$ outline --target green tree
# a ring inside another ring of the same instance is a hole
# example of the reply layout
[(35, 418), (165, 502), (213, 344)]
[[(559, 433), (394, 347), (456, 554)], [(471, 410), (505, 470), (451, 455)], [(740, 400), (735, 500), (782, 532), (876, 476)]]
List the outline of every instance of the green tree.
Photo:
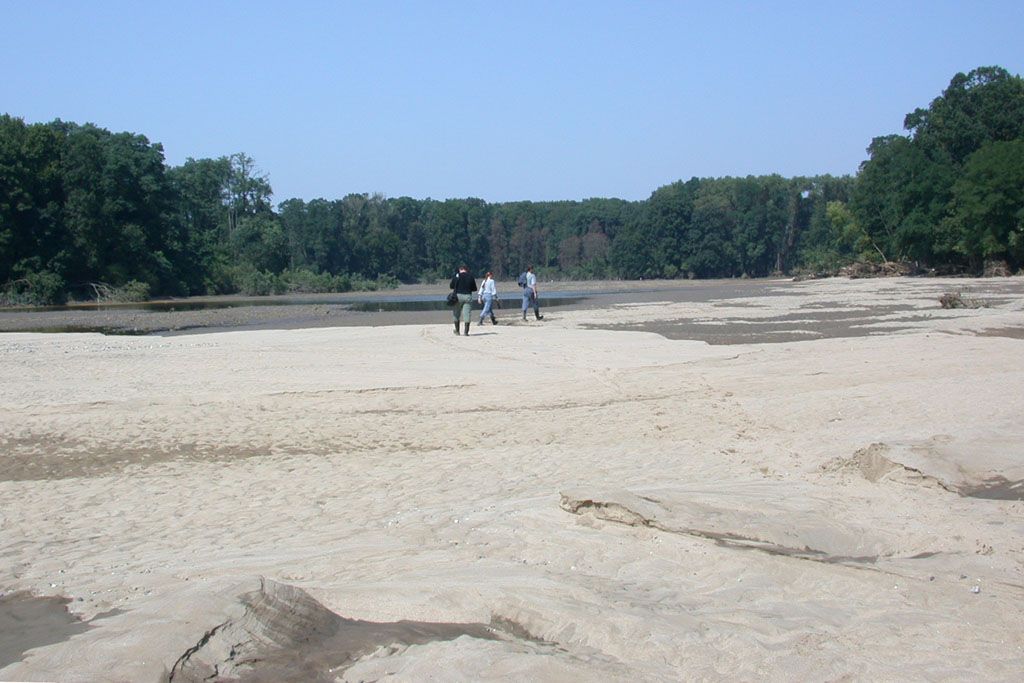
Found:
[(799, 181), (792, 183), (777, 175), (759, 177), (749, 176), (731, 183), (732, 202), (735, 208), (735, 225), (731, 235), (732, 251), (735, 255), (737, 272), (731, 273), (746, 276), (766, 276), (772, 269), (783, 270), (787, 264), (789, 253), (793, 247), (792, 240), (796, 233), (796, 226), (793, 221), (796, 198), (800, 193)]
[(388, 201), (387, 218), (389, 229), (398, 239), (400, 253), (395, 275), (402, 282), (414, 282), (429, 270), (426, 255), (426, 235), (422, 218), (422, 203), (410, 197), (402, 197)]
[(937, 159), (929, 156), (923, 148), (906, 137), (893, 135), (875, 139), (869, 149), (870, 159), (863, 163), (851, 204), (858, 223), (884, 260), (899, 260), (916, 259), (931, 263), (937, 254), (942, 258), (948, 251), (937, 239), (934, 230), (944, 216), (957, 170), (947, 156), (940, 154)]
[(848, 205), (855, 180), (849, 176), (836, 177), (825, 175), (810, 179), (808, 195), (804, 202), (810, 202), (807, 229), (797, 234), (797, 266), (819, 271), (834, 271), (844, 264), (854, 260), (856, 238), (847, 232), (859, 231)]
[(59, 283), (55, 291), (62, 291), (65, 264), (69, 257), (63, 217), (64, 195), (60, 164), (63, 136), (54, 126), (39, 124), (27, 125), (20, 119), (4, 115), (0, 117), (0, 284), (15, 279), (24, 279), (34, 273), (50, 273), (48, 292), (53, 292), (54, 277)]
[(515, 272), (514, 267), (509, 260), (509, 250), (508, 237), (505, 225), (500, 217), (496, 215), (492, 215), (490, 227), (489, 242), (489, 262), (496, 278), (502, 278)]
[(237, 257), (237, 263), (243, 268), (275, 274), (282, 272), (288, 265), (288, 250), (287, 239), (279, 222), (273, 215), (247, 215), (240, 219), (229, 240), (232, 251)]
[[(702, 184), (694, 201), (691, 221), (686, 233), (686, 240), (683, 251), (685, 257), (681, 264), (682, 270), (697, 278), (726, 277), (736, 272), (738, 263), (732, 237), (736, 224), (737, 215), (731, 190), (731, 179), (720, 179)], [(666, 272), (666, 276), (674, 276), (674, 272)]]
[(1024, 137), (1012, 141), (988, 143), (972, 154), (965, 163), (963, 173), (954, 186), (951, 214), (946, 224), (950, 232), (957, 236), (956, 248), (968, 258), (976, 269), (983, 260), (992, 259), (1006, 260), (1011, 266), (1018, 268), (1024, 265)]
[(143, 136), (127, 133), (114, 134), (92, 125), (79, 126), (67, 125), (61, 165), (65, 197), (64, 216), (72, 254), (67, 267), (68, 279), (81, 284), (98, 280), (111, 285), (122, 285), (133, 279), (148, 283), (153, 291), (176, 292), (183, 288), (175, 281), (171, 257), (182, 250), (180, 238), (169, 219), (172, 213), (172, 191), (166, 175), (162, 147), (151, 143)]
[(642, 277), (674, 277), (679, 273), (683, 260), (689, 252), (686, 247), (696, 199), (705, 180), (693, 178), (685, 182), (679, 181), (655, 190), (637, 215), (617, 232), (610, 249), (611, 268), (621, 277), (631, 278)]
[(1024, 136), (1024, 80), (998, 67), (981, 67), (966, 74), (958, 73), (939, 97), (933, 100), (927, 109), (919, 108), (906, 116), (904, 123), (909, 135), (876, 138), (869, 148), (870, 158), (862, 164), (851, 204), (856, 221), (882, 258), (896, 260), (912, 259), (927, 264), (957, 263), (965, 257), (977, 261), (977, 248), (957, 237), (964, 229), (947, 220), (954, 198), (954, 187), (964, 170), (963, 165), (974, 153), (989, 143), (1011, 141)]
[(182, 166), (169, 169), (167, 175), (173, 189), (175, 199), (174, 220), (180, 231), (183, 248), (176, 262), (180, 278), (185, 282), (190, 294), (221, 292), (228, 288), (224, 275), (230, 261), (226, 245), (228, 208), (228, 181), (231, 173), (230, 162), (226, 156), (215, 159), (187, 159)]
[(230, 168), (226, 183), (228, 214), (228, 233), (232, 233), (242, 217), (272, 213), (270, 199), (273, 193), (267, 176), (256, 168), (254, 159), (243, 153), (236, 153), (227, 158)]
[(947, 155), (953, 164), (960, 165), (972, 154), (988, 142), (1009, 141), (1024, 136), (1024, 79), (1012, 75), (1001, 67), (978, 67), (967, 74), (957, 73), (940, 96), (933, 100), (927, 109), (919, 108), (905, 117), (904, 126), (916, 144), (924, 149), (937, 148)]

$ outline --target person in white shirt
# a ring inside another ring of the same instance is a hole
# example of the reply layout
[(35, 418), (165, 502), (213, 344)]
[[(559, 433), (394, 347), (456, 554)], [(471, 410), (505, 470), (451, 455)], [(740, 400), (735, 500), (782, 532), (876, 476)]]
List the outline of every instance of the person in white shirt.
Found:
[(485, 318), (489, 315), (493, 325), (498, 324), (493, 310), (493, 306), (497, 299), (496, 285), (491, 272), (489, 270), (486, 274), (485, 279), (479, 290), (478, 297), (478, 302), (483, 304), (483, 308), (480, 315), (479, 324), (483, 325)]
[(526, 281), (523, 288), (522, 311), (523, 320), (526, 320), (528, 309), (532, 303), (534, 310), (535, 316), (537, 320), (542, 320), (543, 316), (539, 312), (539, 300), (536, 282), (536, 276), (533, 271), (533, 267), (529, 266), (526, 271)]

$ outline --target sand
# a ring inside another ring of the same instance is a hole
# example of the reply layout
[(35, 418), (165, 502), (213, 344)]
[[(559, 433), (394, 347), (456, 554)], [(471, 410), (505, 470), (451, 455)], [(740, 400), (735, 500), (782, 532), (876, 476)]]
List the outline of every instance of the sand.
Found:
[[(831, 280), (763, 284), (743, 295), (694, 301), (649, 296), (600, 308), (548, 312), (544, 321), (472, 328), (470, 337), (456, 337), (443, 313), (438, 323), (243, 331), (160, 337), (0, 333), (0, 590), (60, 600), (89, 628), (8, 648), (0, 680), (200, 680), (212, 674), (246, 680), (852, 680), (1018, 679), (1024, 665), (1024, 339), (1024, 279), (998, 280)], [(953, 289), (986, 299), (984, 308), (942, 310), (937, 297)]]

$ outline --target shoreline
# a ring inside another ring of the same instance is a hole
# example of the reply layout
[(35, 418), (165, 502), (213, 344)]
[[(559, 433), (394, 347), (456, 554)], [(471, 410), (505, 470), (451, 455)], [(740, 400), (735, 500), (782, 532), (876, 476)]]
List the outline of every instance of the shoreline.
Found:
[[(447, 324), (448, 309), (440, 307), (443, 291), (434, 285), (403, 285), (395, 290), (355, 293), (247, 298), (238, 296), (197, 298), (55, 311), (0, 311), (0, 332), (87, 333), (171, 336), (240, 331)], [(882, 305), (867, 299), (857, 305), (843, 304), (836, 310), (828, 309), (780, 315), (771, 320), (747, 320), (741, 313), (713, 322), (682, 318), (637, 322), (580, 323), (583, 328), (652, 332), (674, 339), (694, 339), (713, 344), (758, 343), (866, 335), (872, 321), (881, 313), (896, 321), (914, 322), (920, 303), (892, 302)], [(724, 301), (743, 301), (798, 290), (809, 282), (873, 282), (835, 278), (824, 280), (756, 279), (736, 280), (559, 281), (542, 283), (541, 306), (546, 318), (564, 316), (576, 319), (578, 311), (611, 309), (631, 306), (692, 304), (697, 307)], [(936, 300), (943, 292), (965, 290), (972, 297), (1002, 301), (1022, 277), (1003, 278), (908, 278), (902, 280), (935, 291)], [(495, 310), (501, 328), (523, 324), (519, 316), (520, 299), (513, 282), (500, 284), (501, 306)], [(437, 297), (438, 310), (351, 310), (352, 303), (383, 302), (420, 302), (426, 297)], [(144, 305), (218, 305), (226, 306), (193, 310), (144, 310)], [(1009, 326), (1001, 333), (1018, 339), (1024, 332)], [(474, 303), (474, 324), (480, 308)], [(545, 305), (548, 298), (560, 305)]]
[[(444, 299), (446, 283), (435, 285), (402, 285), (393, 290), (331, 294), (309, 294), (261, 297), (230, 296), (156, 300), (139, 304), (91, 305), (62, 310), (0, 311), (0, 332), (97, 332), (113, 334), (189, 334), (247, 329), (296, 329), (343, 326), (379, 326), (409, 324), (428, 324), (445, 321), (448, 309), (366, 312), (351, 309), (350, 305), (375, 301), (414, 302), (435, 298), (438, 304)], [(666, 296), (679, 300), (729, 296), (746, 291), (761, 293), (768, 284), (785, 281), (759, 280), (648, 281), (562, 281), (541, 283), (541, 305), (548, 298), (562, 298), (565, 291), (573, 298), (585, 298), (582, 302), (555, 308), (570, 310)], [(514, 282), (501, 282), (498, 290), (502, 305), (496, 312), (508, 322), (513, 322), (520, 305), (520, 294)], [(146, 306), (206, 305), (223, 306), (190, 310), (147, 310)]]

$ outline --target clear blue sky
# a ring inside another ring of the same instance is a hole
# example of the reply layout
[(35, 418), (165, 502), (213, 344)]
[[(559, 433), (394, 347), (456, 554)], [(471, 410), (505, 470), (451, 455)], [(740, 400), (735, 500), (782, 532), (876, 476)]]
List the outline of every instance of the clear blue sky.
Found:
[(164, 146), (167, 164), (245, 151), (270, 178), (276, 203), (292, 197), (336, 199), (354, 191), (437, 199), (475, 196), (491, 202), (612, 197), (643, 199), (658, 187), (682, 178), (777, 173), (787, 176), (855, 173), (872, 137), (901, 131), (904, 115), (938, 96), (956, 72), (994, 64), (1024, 74), (1024, 1), (676, 2), (533, 1), (292, 2), (0, 0), (4, 36), (0, 44), (0, 110), (34, 123), (60, 119), (142, 134)]

